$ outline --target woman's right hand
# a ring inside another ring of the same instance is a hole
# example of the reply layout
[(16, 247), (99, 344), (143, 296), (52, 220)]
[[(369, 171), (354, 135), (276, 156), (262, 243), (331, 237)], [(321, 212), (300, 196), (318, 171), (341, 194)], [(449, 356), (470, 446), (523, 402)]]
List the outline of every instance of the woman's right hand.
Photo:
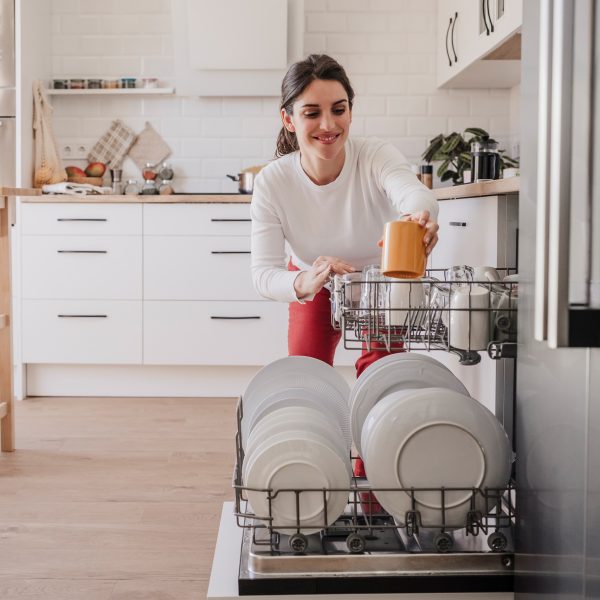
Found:
[(319, 256), (313, 263), (311, 269), (301, 272), (295, 280), (294, 287), (296, 294), (299, 299), (319, 292), (328, 281), (332, 274), (342, 274), (356, 271), (353, 266), (336, 257), (324, 256)]

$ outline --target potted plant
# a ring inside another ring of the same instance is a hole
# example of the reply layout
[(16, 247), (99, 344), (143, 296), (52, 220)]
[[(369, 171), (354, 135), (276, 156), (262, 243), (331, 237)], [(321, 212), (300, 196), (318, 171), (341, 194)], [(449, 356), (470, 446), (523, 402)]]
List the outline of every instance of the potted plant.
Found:
[[(421, 157), (428, 163), (435, 161), (442, 161), (436, 173), (442, 182), (451, 179), (454, 185), (464, 183), (463, 172), (471, 168), (471, 143), (477, 141), (487, 141), (494, 142), (486, 131), (480, 128), (472, 127), (464, 130), (463, 135), (454, 131), (447, 136), (440, 134), (431, 140), (429, 145)], [(507, 167), (518, 167), (518, 160), (505, 155), (505, 150), (499, 150), (501, 171)]]

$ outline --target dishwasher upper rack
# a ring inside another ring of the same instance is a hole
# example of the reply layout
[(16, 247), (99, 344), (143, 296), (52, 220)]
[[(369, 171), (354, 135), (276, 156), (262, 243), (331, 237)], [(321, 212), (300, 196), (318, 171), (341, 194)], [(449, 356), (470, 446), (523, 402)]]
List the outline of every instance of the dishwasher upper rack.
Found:
[[(365, 551), (367, 538), (376, 530), (393, 529), (409, 538), (418, 538), (420, 532), (437, 533), (432, 541), (436, 551), (442, 553), (452, 552), (454, 541), (446, 524), (444, 502), (445, 494), (458, 491), (471, 494), (469, 511), (465, 520), (465, 534), (469, 536), (488, 535), (487, 542), (491, 552), (505, 552), (516, 521), (515, 498), (515, 487), (512, 479), (505, 488), (460, 488), (454, 487), (432, 488), (381, 488), (381, 490), (411, 495), (411, 510), (406, 512), (404, 525), (399, 523), (380, 507), (374, 494), (379, 490), (370, 486), (366, 479), (353, 476), (349, 488), (285, 489), (280, 490), (251, 488), (244, 485), (242, 474), (244, 455), (242, 439), (243, 399), (239, 397), (236, 410), (237, 429), (235, 438), (236, 444), (236, 458), (232, 485), (235, 491), (234, 513), (238, 527), (252, 529), (253, 543), (259, 546), (267, 546), (272, 553), (283, 554), (287, 551), (301, 555), (308, 547), (307, 529), (315, 530), (316, 524), (304, 529), (300, 524), (299, 501), (301, 494), (314, 494), (322, 496), (324, 521), (320, 537), (345, 535), (348, 555)], [(296, 525), (278, 526), (271, 513), (271, 502), (280, 494), (294, 494), (296, 502)], [(440, 494), (441, 504), (441, 518), (439, 523), (423, 523), (418, 507), (417, 493), (434, 491)], [(327, 493), (340, 491), (348, 492), (348, 505), (342, 524), (327, 525)], [(256, 515), (250, 510), (246, 493), (248, 491), (264, 493), (270, 510), (267, 515)], [(478, 510), (477, 499), (483, 499), (485, 510)], [(285, 532), (288, 537), (286, 550), (280, 532)], [(350, 455), (353, 465), (357, 457)], [(257, 530), (264, 535), (257, 536)]]
[[(383, 281), (367, 281), (363, 278), (347, 282), (338, 277), (334, 277), (331, 295), (331, 321), (334, 328), (342, 331), (344, 347), (351, 350), (409, 351), (413, 350), (444, 351), (456, 354), (463, 365), (477, 365), (481, 359), (480, 352), (485, 350), (492, 359), (516, 358), (518, 285), (517, 281), (494, 281), (484, 280), (462, 281), (444, 281), (446, 269), (427, 269), (425, 276), (419, 281), (387, 278)], [(488, 291), (485, 306), (474, 306), (471, 293), (466, 294), (467, 307), (454, 307), (451, 299), (458, 290), (479, 290), (483, 289)], [(402, 295), (412, 304), (412, 300), (422, 294), (423, 298), (416, 307), (404, 306), (400, 308), (391, 308), (394, 296), (398, 297), (399, 286), (404, 286), (409, 290)], [(483, 317), (490, 331), (484, 347), (475, 347), (472, 343), (476, 328)], [(455, 328), (460, 312), (464, 315), (462, 322), (465, 326), (463, 336), (468, 341), (460, 347), (453, 345), (453, 323)], [(496, 268), (502, 276), (517, 273), (515, 268)], [(446, 297), (445, 304), (437, 301)]]

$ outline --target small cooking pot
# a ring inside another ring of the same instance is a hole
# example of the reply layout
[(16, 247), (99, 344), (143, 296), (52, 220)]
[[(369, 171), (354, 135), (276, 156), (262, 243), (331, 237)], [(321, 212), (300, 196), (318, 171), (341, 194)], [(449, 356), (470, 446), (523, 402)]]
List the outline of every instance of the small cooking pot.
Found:
[(239, 193), (244, 194), (252, 194), (253, 190), (253, 186), (256, 173), (250, 172), (242, 172), (236, 176), (228, 174), (227, 177), (234, 181), (239, 182)]

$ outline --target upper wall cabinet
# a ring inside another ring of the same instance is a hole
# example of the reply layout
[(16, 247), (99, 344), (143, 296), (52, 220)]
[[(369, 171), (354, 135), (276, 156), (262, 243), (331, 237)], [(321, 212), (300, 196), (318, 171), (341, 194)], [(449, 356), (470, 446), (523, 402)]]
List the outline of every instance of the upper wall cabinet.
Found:
[(437, 87), (458, 88), (507, 88), (518, 84), (520, 80), (520, 31), (522, 23), (522, 0), (438, 0), (437, 41)]
[(289, 65), (303, 57), (304, 13), (304, 0), (195, 0), (172, 0), (176, 87), (178, 95), (221, 96), (279, 96), (282, 79)]

